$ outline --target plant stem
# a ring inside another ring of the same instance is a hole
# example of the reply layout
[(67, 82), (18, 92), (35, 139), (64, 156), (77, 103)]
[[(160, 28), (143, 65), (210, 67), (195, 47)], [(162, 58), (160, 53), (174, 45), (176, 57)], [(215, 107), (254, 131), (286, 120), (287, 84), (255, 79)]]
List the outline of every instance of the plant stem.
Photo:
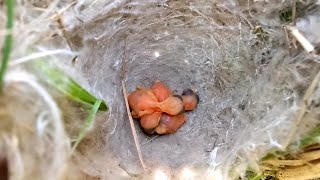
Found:
[(93, 122), (97, 112), (99, 108), (101, 103), (102, 103), (102, 100), (96, 100), (96, 101), (93, 106), (86, 120), (85, 121), (83, 126), (74, 145), (73, 146), (71, 152), (72, 155), (78, 145), (85, 136), (87, 134), (88, 130), (89, 129)]
[(130, 110), (127, 97), (128, 96), (127, 94), (124, 80), (122, 80), (122, 86), (123, 94), (125, 102), (127, 112), (127, 116), (128, 115), (131, 128), (131, 129), (133, 136), (133, 137), (136, 147), (139, 159), (144, 170), (146, 169), (146, 166), (145, 166), (141, 150), (138, 138), (134, 124)]
[(5, 71), (6, 71), (10, 55), (12, 44), (12, 33), (14, 17), (14, 0), (7, 0), (7, 21), (6, 25), (7, 33), (5, 37), (4, 45), (2, 54), (2, 59), (0, 71), (0, 88), (2, 88), (3, 84), (3, 80)]

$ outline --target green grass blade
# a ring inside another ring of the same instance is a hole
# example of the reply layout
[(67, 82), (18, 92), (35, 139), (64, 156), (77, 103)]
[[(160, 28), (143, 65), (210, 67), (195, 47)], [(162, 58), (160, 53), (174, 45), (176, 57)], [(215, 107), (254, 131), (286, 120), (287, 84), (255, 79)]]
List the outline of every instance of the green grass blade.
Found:
[[(69, 77), (65, 75), (62, 71), (49, 65), (48, 62), (44, 61), (38, 61), (34, 63), (39, 71), (40, 70), (42, 74), (41, 77), (50, 84), (54, 87), (56, 88), (66, 96), (73, 100), (92, 107), (97, 100), (97, 98), (92, 95), (73, 80)], [(103, 111), (107, 111), (108, 109), (107, 105), (103, 102), (99, 105), (99, 110)]]
[(249, 180), (259, 180), (263, 179), (263, 176), (260, 174), (253, 177), (247, 179)]
[(94, 104), (89, 114), (89, 115), (85, 121), (82, 128), (81, 129), (76, 141), (72, 148), (72, 153), (74, 152), (78, 145), (85, 136), (87, 134), (88, 130), (93, 123), (94, 121), (94, 119), (102, 101), (101, 100), (97, 100)]
[(305, 136), (305, 137), (300, 140), (300, 148), (304, 148), (311, 145), (315, 144), (320, 143), (320, 127), (318, 127), (312, 131)]
[(14, 0), (7, 0), (7, 22), (6, 24), (7, 34), (5, 37), (3, 49), (2, 54), (2, 61), (0, 71), (0, 87), (4, 86), (3, 85), (3, 80), (5, 72), (7, 68), (11, 50), (12, 46), (12, 32), (14, 20)]

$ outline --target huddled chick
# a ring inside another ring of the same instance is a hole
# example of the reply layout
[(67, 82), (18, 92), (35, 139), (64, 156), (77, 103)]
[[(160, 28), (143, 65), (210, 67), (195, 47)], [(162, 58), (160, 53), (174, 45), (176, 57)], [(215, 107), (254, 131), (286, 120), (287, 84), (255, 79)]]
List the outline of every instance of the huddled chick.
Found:
[(137, 90), (133, 92), (128, 95), (128, 100), (131, 111), (133, 118), (140, 118), (140, 123), (145, 132), (149, 134), (153, 134), (155, 132), (159, 134), (170, 134), (176, 132), (183, 124), (186, 120), (186, 116), (184, 112), (193, 110), (197, 105), (199, 101), (198, 95), (190, 89), (183, 90), (182, 96), (174, 95), (168, 86), (159, 80), (154, 82), (151, 88), (137, 87)]

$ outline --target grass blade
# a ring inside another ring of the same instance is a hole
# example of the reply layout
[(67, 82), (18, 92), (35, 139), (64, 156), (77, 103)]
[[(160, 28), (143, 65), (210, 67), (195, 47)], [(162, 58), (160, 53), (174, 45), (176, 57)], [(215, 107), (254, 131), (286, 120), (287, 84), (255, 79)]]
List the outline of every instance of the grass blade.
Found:
[(315, 129), (309, 133), (303, 138), (300, 141), (300, 148), (304, 148), (311, 145), (315, 144), (319, 144), (320, 142), (320, 127), (319, 127)]
[(3, 85), (3, 80), (5, 72), (7, 68), (11, 50), (12, 46), (12, 33), (14, 18), (14, 0), (7, 0), (7, 21), (6, 25), (7, 33), (5, 37), (2, 55), (2, 61), (0, 71), (0, 87), (4, 86)]
[(96, 115), (97, 112), (99, 108), (101, 103), (102, 103), (102, 100), (97, 100), (94, 104), (89, 114), (84, 123), (83, 127), (82, 127), (75, 143), (72, 148), (71, 155), (74, 152), (78, 145), (85, 136), (87, 134), (88, 130), (92, 124)]
[[(64, 74), (62, 71), (49, 65), (48, 62), (44, 61), (39, 61), (35, 62), (35, 64), (38, 70), (40, 70), (42, 74), (41, 77), (50, 84), (54, 87), (56, 88), (66, 96), (73, 100), (92, 107), (97, 100), (97, 98), (92, 95), (72, 79)], [(99, 110), (103, 111), (107, 111), (108, 109), (107, 105), (103, 102), (101, 104), (100, 102)]]

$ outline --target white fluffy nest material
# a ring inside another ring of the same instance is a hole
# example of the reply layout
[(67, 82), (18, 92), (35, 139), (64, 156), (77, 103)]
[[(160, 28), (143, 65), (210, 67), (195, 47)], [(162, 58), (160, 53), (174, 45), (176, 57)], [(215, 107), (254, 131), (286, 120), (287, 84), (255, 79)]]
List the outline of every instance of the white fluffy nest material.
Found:
[[(138, 85), (148, 86), (156, 79), (164, 80), (179, 95), (185, 87), (196, 89), (201, 99), (199, 106), (194, 112), (188, 113), (188, 121), (175, 135), (147, 137), (139, 131), (143, 156), (150, 170), (163, 169), (178, 177), (181, 169), (187, 167), (195, 168), (194, 178), (205, 178), (209, 176), (208, 170), (223, 172), (220, 178), (233, 178), (244, 173), (248, 165), (253, 168), (258, 168), (256, 162), (272, 148), (284, 149), (287, 143), (289, 134), (295, 130), (297, 115), (301, 109), (302, 100), (306, 90), (319, 71), (318, 57), (305, 51), (288, 30), (282, 27), (287, 23), (280, 20), (280, 13), (292, 8), (292, 1), (250, 1), (234, 0), (220, 1), (192, 0), (188, 1), (132, 0), (117, 0), (113, 1), (77, 1), (71, 4), (58, 2), (17, 2), (17, 16), (14, 33), (15, 45), (7, 81), (1, 110), (7, 118), (1, 122), (1, 137), (13, 176), (25, 179), (33, 177), (58, 179), (79, 171), (78, 176), (106, 179), (120, 177), (130, 177), (143, 174), (138, 159), (123, 101), (121, 90), (120, 74), (124, 59), (124, 50), (127, 49), (126, 81), (129, 93)], [(69, 160), (70, 142), (75, 136), (84, 116), (68, 104), (58, 109), (55, 101), (36, 80), (33, 76), (21, 73), (23, 68), (16, 69), (22, 63), (37, 56), (29, 55), (25, 58), (30, 49), (39, 51), (40, 55), (57, 54), (65, 54), (50, 56), (62, 67), (68, 70), (74, 78), (95, 95), (104, 99), (110, 107), (108, 116), (100, 115), (91, 131), (71, 160)], [(318, 6), (316, 1), (297, 3), (296, 26), (300, 31), (315, 48), (320, 43)], [(319, 90), (316, 86), (309, 101), (310, 108), (291, 139), (296, 140), (318, 123)], [(72, 57), (70, 51), (80, 53), (76, 61), (71, 61)], [(56, 12), (61, 14), (62, 23), (56, 23)], [(1, 18), (5, 19), (5, 14), (1, 13)], [(60, 111), (64, 114), (62, 119)]]

